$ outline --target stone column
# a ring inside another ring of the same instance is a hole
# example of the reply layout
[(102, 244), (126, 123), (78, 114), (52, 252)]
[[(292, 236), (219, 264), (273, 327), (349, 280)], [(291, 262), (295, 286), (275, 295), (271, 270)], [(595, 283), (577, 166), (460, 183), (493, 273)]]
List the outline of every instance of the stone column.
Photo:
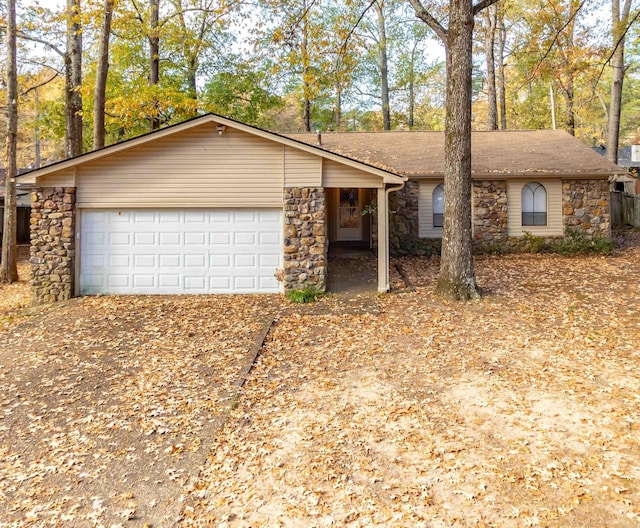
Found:
[(609, 202), (610, 197), (609, 182), (605, 179), (591, 179), (579, 180), (563, 180), (562, 186), (563, 218), (565, 229), (574, 230), (580, 232), (588, 238), (600, 238), (611, 239), (611, 228)]
[(325, 291), (326, 285), (327, 253), (328, 246), (325, 193), (323, 188), (284, 188), (284, 262), (283, 279), (285, 292), (304, 289), (308, 287), (321, 291)]
[(70, 299), (74, 294), (75, 262), (76, 188), (37, 188), (32, 194), (30, 229), (31, 246), (30, 251), (32, 298), (34, 305)]
[(504, 246), (508, 240), (507, 195), (507, 180), (483, 180), (473, 182), (473, 208), (474, 246), (481, 251), (491, 251)]

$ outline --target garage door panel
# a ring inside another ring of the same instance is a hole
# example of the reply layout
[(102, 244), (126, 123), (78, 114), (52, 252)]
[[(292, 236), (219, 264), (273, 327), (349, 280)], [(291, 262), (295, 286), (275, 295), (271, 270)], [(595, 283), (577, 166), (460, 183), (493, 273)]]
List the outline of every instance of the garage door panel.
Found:
[(116, 211), (108, 213), (108, 222), (112, 224), (116, 224), (131, 223), (132, 215), (130, 212), (124, 211)]
[(135, 275), (134, 278), (134, 284), (133, 284), (135, 288), (155, 288), (155, 275)]
[(235, 245), (255, 245), (256, 241), (256, 233), (252, 232), (239, 232), (235, 234), (234, 241)]
[(207, 260), (207, 255), (203, 253), (201, 254), (191, 254), (185, 255), (184, 260), (184, 267), (188, 269), (195, 268), (205, 268)]
[(202, 247), (207, 244), (206, 235), (204, 232), (188, 232), (190, 233), (185, 233), (184, 238), (185, 241), (184, 246), (195, 246)]
[(202, 224), (206, 222), (207, 212), (203, 211), (187, 211), (184, 215), (184, 219), (185, 223), (198, 223)]
[(135, 224), (147, 223), (156, 224), (156, 216), (155, 212), (151, 211), (136, 211), (133, 216)]
[(81, 218), (80, 292), (84, 294), (101, 293), (121, 294), (186, 293), (222, 293), (279, 292), (281, 288), (274, 275), (282, 260), (282, 210), (218, 210), (152, 211), (140, 210), (108, 211), (83, 210)]
[(230, 291), (231, 287), (230, 277), (226, 276), (221, 277), (209, 276), (209, 291), (212, 293), (224, 293)]
[(213, 268), (228, 268), (231, 264), (231, 254), (216, 254), (214, 255), (210, 255), (210, 266)]
[(170, 232), (161, 232), (159, 235), (159, 245), (164, 246), (181, 246), (181, 236), (179, 232), (174, 233)]
[[(110, 254), (108, 262), (108, 268), (113, 270), (114, 269), (121, 268), (128, 269), (131, 265), (132, 255), (118, 255)], [(102, 265), (104, 268), (104, 263)]]
[(142, 246), (146, 245), (155, 246), (156, 244), (156, 234), (149, 232), (144, 232), (140, 233), (135, 233), (133, 240), (136, 246)]
[(132, 234), (125, 232), (110, 232), (109, 235), (109, 246), (130, 246), (132, 241)]
[(206, 278), (201, 275), (196, 276), (184, 276), (184, 288), (185, 292), (202, 293), (206, 292), (205, 286), (206, 282)]
[(169, 290), (178, 289), (180, 286), (180, 276), (176, 274), (159, 274), (158, 277), (159, 283), (159, 287)]
[(158, 256), (159, 263), (159, 267), (164, 269), (171, 268), (179, 268), (181, 264), (181, 255), (172, 255), (162, 254)]
[(108, 286), (115, 288), (126, 288), (130, 287), (130, 282), (131, 276), (122, 274), (108, 274)]
[(134, 255), (134, 266), (137, 268), (152, 268), (156, 266), (156, 255), (142, 255), (136, 254), (138, 255)]

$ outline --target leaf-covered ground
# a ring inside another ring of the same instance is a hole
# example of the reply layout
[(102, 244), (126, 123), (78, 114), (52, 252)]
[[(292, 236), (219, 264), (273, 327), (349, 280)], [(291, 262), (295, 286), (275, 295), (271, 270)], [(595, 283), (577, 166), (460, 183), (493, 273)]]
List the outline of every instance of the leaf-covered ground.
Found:
[[(179, 516), (181, 526), (403, 526), (446, 527), (595, 526), (640, 527), (640, 315), (638, 311), (640, 252), (638, 238), (628, 237), (626, 246), (611, 257), (562, 258), (551, 254), (477, 258), (477, 275), (484, 292), (483, 301), (461, 304), (444, 302), (433, 295), (438, 259), (401, 259), (400, 264), (416, 287), (416, 292), (325, 299), (311, 306), (295, 307), (276, 297), (94, 297), (74, 300), (43, 312), (15, 316), (0, 333), (0, 526), (173, 526)], [(277, 319), (235, 405), (229, 405), (240, 372), (262, 323), (274, 314)], [(394, 274), (393, 283), (402, 287), (400, 275)]]
[(403, 259), (402, 264), (418, 291), (379, 298), (379, 315), (292, 316), (281, 319), (271, 333), (231, 420), (212, 444), (206, 466), (192, 494), (196, 501), (184, 524), (191, 526), (446, 526), (640, 526), (640, 316), (638, 312), (640, 250), (631, 247), (612, 257), (562, 258), (551, 254), (478, 258), (478, 278), (486, 293), (481, 303), (447, 304), (433, 295), (438, 260)]

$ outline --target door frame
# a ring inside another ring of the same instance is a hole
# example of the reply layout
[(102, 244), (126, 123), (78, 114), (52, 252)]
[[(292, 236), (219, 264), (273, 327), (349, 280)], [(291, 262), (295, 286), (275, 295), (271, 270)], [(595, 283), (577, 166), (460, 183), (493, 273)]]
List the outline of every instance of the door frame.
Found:
[[(364, 202), (365, 194), (364, 189), (355, 187), (344, 187), (342, 188), (337, 188), (335, 192), (336, 205), (334, 215), (335, 213), (336, 231), (336, 241), (340, 242), (357, 241), (362, 241), (363, 237), (363, 223), (362, 210), (364, 206)], [(352, 208), (348, 205), (343, 206), (341, 202), (341, 193), (344, 191), (353, 191), (357, 192), (357, 200), (355, 204), (355, 211), (350, 216), (357, 218), (358, 227), (352, 227), (342, 228), (341, 223), (342, 213), (347, 211)]]

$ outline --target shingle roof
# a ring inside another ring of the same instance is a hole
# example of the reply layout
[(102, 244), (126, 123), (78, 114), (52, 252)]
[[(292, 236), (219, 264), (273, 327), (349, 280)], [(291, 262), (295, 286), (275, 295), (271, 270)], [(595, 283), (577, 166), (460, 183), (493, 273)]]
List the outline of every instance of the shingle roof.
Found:
[[(549, 176), (555, 175), (564, 176), (602, 177), (627, 172), (594, 152), (579, 140), (563, 131), (540, 130), (536, 131), (478, 131), (472, 133), (472, 173), (475, 178), (503, 175), (532, 177), (532, 175)], [(442, 177), (444, 172), (444, 133), (429, 131), (392, 131), (388, 132), (322, 132), (322, 148), (403, 176), (419, 178), (433, 178)], [(317, 146), (317, 135), (313, 133), (301, 134), (287, 134), (290, 138)]]

